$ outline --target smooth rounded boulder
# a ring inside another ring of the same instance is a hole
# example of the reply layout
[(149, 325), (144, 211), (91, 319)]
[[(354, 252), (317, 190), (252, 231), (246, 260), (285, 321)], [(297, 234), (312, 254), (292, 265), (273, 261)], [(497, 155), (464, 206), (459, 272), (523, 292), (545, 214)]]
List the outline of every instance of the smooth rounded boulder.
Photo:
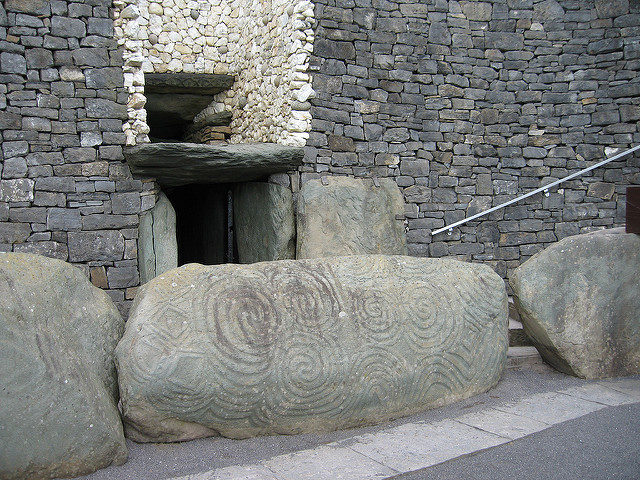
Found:
[(124, 323), (113, 303), (106, 293), (92, 285), (78, 268), (62, 261), (31, 254), (3, 253), (0, 257), (0, 407), (0, 479), (41, 479), (83, 475), (113, 464), (123, 464), (127, 458), (127, 450), (117, 403), (117, 382), (114, 361), (114, 349), (124, 330)]
[(452, 402), (486, 391), (497, 383), (505, 365), (507, 345), (507, 299), (504, 281), (488, 267), (451, 260), (375, 255), (264, 262), (248, 265), (186, 265), (157, 277), (139, 290), (116, 355), (126, 434), (136, 441), (179, 441), (215, 435), (241, 439), (262, 434), (289, 434), (325, 431), (381, 422)]
[(520, 314), (524, 328), (545, 361), (564, 373), (589, 379), (640, 374), (640, 236), (624, 233), (624, 229), (612, 229), (568, 237), (554, 244), (530, 258), (514, 271), (510, 279), (516, 305)]

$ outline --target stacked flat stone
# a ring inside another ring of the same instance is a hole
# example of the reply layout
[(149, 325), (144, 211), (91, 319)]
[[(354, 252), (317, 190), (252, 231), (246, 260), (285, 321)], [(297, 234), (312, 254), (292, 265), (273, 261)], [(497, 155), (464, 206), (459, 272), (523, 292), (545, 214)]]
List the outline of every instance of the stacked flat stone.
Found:
[(236, 82), (230, 91), (216, 95), (211, 108), (216, 109), (223, 105), (235, 114), (231, 126), (231, 142), (274, 142), (294, 146), (304, 146), (311, 126), (310, 105), (307, 100), (313, 95), (310, 75), (306, 72), (313, 47), (313, 6), (309, 0), (280, 0), (273, 2), (254, 2), (246, 0), (195, 2), (135, 0), (116, 0), (113, 4), (117, 7), (116, 36), (124, 51), (125, 84), (130, 94), (128, 118), (125, 128), (128, 145), (147, 142), (149, 129), (144, 108), (144, 72), (230, 73), (236, 76)]
[(0, 251), (31, 252), (83, 264), (95, 283), (106, 290), (124, 311), (138, 283), (136, 238), (139, 212), (153, 205), (154, 198), (140, 180), (133, 180), (123, 160), (122, 146), (125, 142), (122, 125), (127, 116), (127, 93), (123, 87), (122, 60), (114, 37), (113, 23), (109, 15), (110, 1), (72, 2), (35, 0), (29, 1), (7, 0), (0, 8), (0, 139), (2, 156), (0, 166)]
[(596, 0), (591, 2), (518, 0), (400, 2), (395, 0), (376, 2), (361, 0), (343, 2), (316, 0), (316, 23), (313, 59), (315, 97), (312, 101), (313, 129), (309, 138), (302, 181), (324, 174), (393, 177), (403, 190), (407, 204), (409, 253), (414, 255), (447, 256), (490, 263), (503, 276), (541, 248), (561, 238), (598, 227), (624, 224), (625, 185), (640, 183), (639, 156), (621, 159), (550, 192), (550, 196), (538, 195), (472, 223), (432, 238), (432, 231), (575, 172), (640, 141), (640, 77), (636, 74), (640, 64), (640, 13), (637, 2), (625, 0)]

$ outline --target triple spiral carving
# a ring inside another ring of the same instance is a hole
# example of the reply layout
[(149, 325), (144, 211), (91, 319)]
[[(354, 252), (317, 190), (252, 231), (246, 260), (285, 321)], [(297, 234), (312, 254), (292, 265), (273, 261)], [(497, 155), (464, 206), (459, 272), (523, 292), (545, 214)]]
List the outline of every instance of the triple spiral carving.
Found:
[[(264, 433), (292, 433), (365, 424), (371, 419), (390, 418), (442, 402), (445, 396), (461, 398), (485, 389), (498, 380), (507, 339), (499, 324), (504, 293), (495, 283), (479, 280), (463, 270), (461, 274), (420, 259), (379, 256), (374, 262), (361, 256), (340, 259), (270, 262), (248, 266), (201, 267), (180, 278), (179, 298), (166, 302), (157, 302), (151, 289), (135, 308), (124, 339), (131, 344), (128, 356), (119, 360), (126, 381), (145, 385), (139, 398), (122, 397), (125, 404), (145, 403), (166, 417), (202, 424), (227, 436), (241, 437)], [(188, 306), (180, 310), (171, 306), (177, 303)]]

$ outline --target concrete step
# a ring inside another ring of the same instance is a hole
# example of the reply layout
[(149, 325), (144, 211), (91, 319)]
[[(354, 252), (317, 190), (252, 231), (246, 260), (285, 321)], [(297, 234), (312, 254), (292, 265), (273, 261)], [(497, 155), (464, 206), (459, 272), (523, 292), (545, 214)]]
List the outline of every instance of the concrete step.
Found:
[(552, 367), (548, 366), (542, 359), (536, 348), (532, 346), (512, 346), (508, 348), (507, 357), (507, 369), (522, 369), (549, 370), (553, 370)]
[(524, 331), (520, 318), (512, 298), (509, 296), (509, 346), (513, 347), (522, 346), (533, 346), (531, 341)]

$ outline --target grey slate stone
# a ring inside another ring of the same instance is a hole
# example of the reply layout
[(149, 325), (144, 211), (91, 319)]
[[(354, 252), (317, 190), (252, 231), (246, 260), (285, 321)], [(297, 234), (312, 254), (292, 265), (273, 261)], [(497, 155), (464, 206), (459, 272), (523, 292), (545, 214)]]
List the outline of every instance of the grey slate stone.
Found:
[(107, 270), (107, 275), (109, 286), (109, 288), (113, 289), (131, 287), (137, 286), (140, 282), (138, 270), (135, 266), (128, 266), (124, 267), (109, 267)]
[(178, 251), (176, 235), (176, 215), (173, 207), (164, 193), (160, 192), (158, 199), (153, 209), (144, 213), (140, 219), (138, 246), (138, 257), (140, 276), (140, 283), (144, 284), (159, 275), (178, 266)]
[(234, 189), (234, 221), (238, 254), (240, 263), (253, 263), (263, 261), (290, 259), (295, 259), (295, 226), (293, 200), (293, 195), (289, 188), (269, 183), (242, 183)]
[(51, 51), (43, 48), (35, 48), (26, 50), (26, 63), (28, 68), (40, 69), (45, 68), (51, 67), (54, 65), (53, 58)]
[(392, 179), (382, 178), (377, 180), (380, 186), (375, 186), (373, 180), (344, 177), (327, 177), (324, 186), (321, 180), (311, 180), (304, 184), (299, 194), (296, 219), (297, 223), (297, 243), (296, 254), (297, 258), (312, 258), (316, 257), (375, 253), (405, 255), (407, 251), (403, 220), (404, 216), (404, 200), (398, 187)]
[(226, 144), (212, 145), (185, 143), (152, 143), (125, 149), (125, 156), (133, 174), (147, 178), (155, 178), (163, 185), (176, 186), (194, 183), (214, 183), (235, 182), (256, 180), (269, 174), (292, 170), (301, 164), (304, 153), (303, 147), (292, 147), (267, 143), (261, 144)]
[(15, 244), (12, 250), (17, 253), (25, 253), (36, 254), (65, 261), (68, 259), (68, 252), (67, 245), (56, 241), (41, 241), (31, 242)]
[(486, 32), (485, 37), (485, 48), (496, 49), (506, 51), (518, 50), (523, 48), (524, 40), (524, 36), (518, 33), (496, 32)]
[(36, 15), (50, 15), (50, 2), (47, 0), (5, 0), (4, 6), (8, 11), (19, 12)]
[(0, 180), (0, 202), (29, 202), (34, 200), (34, 181), (30, 179), (13, 179), (9, 180)]
[(85, 24), (82, 20), (78, 19), (57, 16), (53, 16), (51, 20), (51, 34), (56, 37), (70, 37), (81, 38), (86, 35), (86, 28)]
[(595, 0), (595, 7), (599, 18), (606, 18), (617, 17), (625, 14), (629, 12), (629, 0)]
[(640, 253), (640, 236), (625, 233), (621, 228), (573, 236), (564, 239), (532, 257), (513, 272), (510, 282), (525, 331), (546, 361), (562, 372), (584, 378), (596, 378), (631, 375), (640, 373)]
[(124, 249), (124, 237), (120, 231), (110, 230), (96, 231), (69, 232), (68, 236), (69, 254), (69, 261), (74, 262), (101, 261), (115, 261), (123, 259)]
[(26, 61), (25, 57), (19, 54), (7, 52), (2, 52), (0, 55), (0, 72), (5, 73), (13, 74), (26, 75), (27, 69)]
[(100, 119), (105, 118), (110, 118), (127, 119), (127, 114), (126, 105), (119, 104), (111, 100), (99, 98), (86, 98), (85, 103), (88, 118), (96, 118)]
[(101, 88), (111, 89), (123, 86), (123, 72), (121, 68), (115, 67), (108, 67), (104, 68), (94, 68), (85, 70), (86, 80), (86, 84), (88, 88), (103, 89)]
[(186, 265), (155, 278), (139, 289), (122, 339), (117, 348), (118, 375), (127, 435), (137, 441), (179, 441), (215, 435), (241, 439), (262, 434), (289, 434), (329, 430), (376, 423), (466, 398), (495, 386), (506, 364), (507, 336), (507, 297), (503, 281), (487, 266), (445, 260), (376, 255), (304, 260), (285, 260), (244, 265)]
[(48, 210), (46, 222), (48, 230), (58, 230), (63, 231), (80, 230), (82, 226), (80, 212), (78, 209), (60, 208), (52, 208)]
[(478, 1), (465, 1), (460, 3), (460, 5), (464, 14), (469, 20), (476, 21), (487, 21), (491, 20), (492, 8), (491, 3)]
[(139, 192), (129, 192), (117, 193), (118, 192), (111, 194), (110, 199), (111, 197), (112, 213), (115, 214), (136, 214), (140, 212), (141, 201)]
[(4, 161), (4, 168), (0, 169), (1, 178), (7, 179), (14, 178), (21, 178), (26, 176), (27, 172), (27, 165), (25, 159), (21, 157), (14, 158), (9, 158)]
[(12, 367), (0, 369), (0, 422), (1, 426), (0, 475), (4, 479), (66, 477), (82, 475), (113, 464), (123, 464), (128, 456), (117, 405), (117, 383), (113, 357), (114, 349), (124, 330), (124, 322), (108, 296), (90, 283), (80, 270), (66, 263), (36, 255), (13, 253), (0, 254), (0, 330), (3, 341), (0, 347), (1, 357)]
[(31, 233), (31, 229), (30, 224), (26, 223), (0, 222), (0, 243), (11, 244), (22, 243), (28, 238)]

